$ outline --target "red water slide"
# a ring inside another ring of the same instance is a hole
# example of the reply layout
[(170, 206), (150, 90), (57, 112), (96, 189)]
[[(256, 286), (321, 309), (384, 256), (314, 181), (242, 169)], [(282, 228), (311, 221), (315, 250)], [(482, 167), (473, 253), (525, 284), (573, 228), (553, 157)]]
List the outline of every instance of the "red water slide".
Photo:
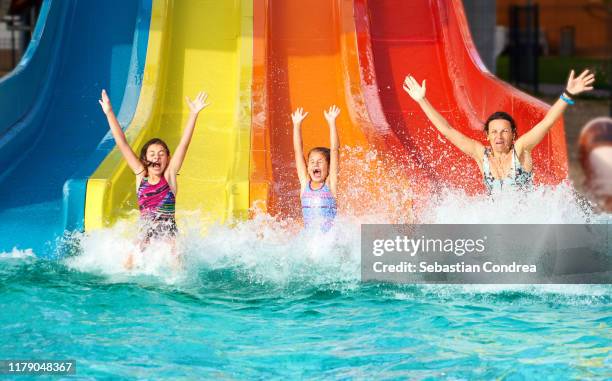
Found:
[[(483, 123), (490, 114), (496, 111), (506, 111), (516, 118), (519, 135), (531, 128), (542, 118), (548, 109), (547, 105), (519, 91), (490, 74), (481, 62), (470, 35), (461, 0), (355, 0), (354, 9), (362, 66), (371, 67), (372, 75), (363, 77), (369, 87), (377, 90), (386, 121), (391, 129), (434, 184), (460, 187), (471, 193), (483, 190), (477, 165), (440, 136), (417, 105), (402, 89), (403, 78), (409, 73), (420, 81), (427, 78), (427, 97), (452, 125), (463, 133), (484, 143)], [(567, 174), (567, 154), (563, 123), (559, 121), (533, 153), (536, 183), (558, 184)]]

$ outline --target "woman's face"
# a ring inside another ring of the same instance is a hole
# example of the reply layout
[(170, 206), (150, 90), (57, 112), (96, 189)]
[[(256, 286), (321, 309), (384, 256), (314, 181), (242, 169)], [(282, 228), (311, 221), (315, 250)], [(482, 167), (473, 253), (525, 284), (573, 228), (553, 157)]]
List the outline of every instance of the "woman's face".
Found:
[(512, 147), (514, 141), (515, 135), (512, 131), (511, 125), (509, 121), (502, 119), (496, 119), (489, 122), (488, 134), (487, 138), (494, 152), (501, 153), (506, 153), (510, 151)]

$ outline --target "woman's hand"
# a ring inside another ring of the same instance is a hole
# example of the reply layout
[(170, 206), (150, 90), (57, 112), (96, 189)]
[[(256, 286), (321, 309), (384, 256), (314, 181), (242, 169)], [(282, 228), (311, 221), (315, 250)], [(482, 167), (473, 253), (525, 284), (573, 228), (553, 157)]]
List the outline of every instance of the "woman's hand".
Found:
[(412, 98), (414, 100), (418, 102), (425, 98), (426, 88), (426, 82), (427, 81), (423, 80), (422, 85), (419, 85), (417, 81), (409, 74), (405, 79), (403, 86), (403, 88)]
[(582, 72), (578, 77), (574, 78), (575, 73), (574, 70), (571, 71), (569, 77), (567, 84), (566, 90), (570, 96), (575, 96), (583, 92), (592, 90), (594, 88), (591, 86), (595, 80), (595, 75), (587, 69)]

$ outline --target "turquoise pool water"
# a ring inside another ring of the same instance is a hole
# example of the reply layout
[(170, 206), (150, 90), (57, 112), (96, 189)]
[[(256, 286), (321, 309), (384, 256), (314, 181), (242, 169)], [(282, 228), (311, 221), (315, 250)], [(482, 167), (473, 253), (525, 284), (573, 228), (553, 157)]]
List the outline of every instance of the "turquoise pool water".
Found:
[(282, 284), (254, 282), (238, 269), (198, 269), (182, 282), (171, 285), (146, 275), (115, 279), (73, 270), (60, 263), (30, 258), (12, 259), (1, 260), (0, 295), (2, 333), (0, 358), (76, 359), (79, 378), (132, 377), (151, 379), (163, 377), (249, 379), (285, 378), (354, 379), (400, 378), (429, 379), (608, 379), (612, 370), (611, 286), (482, 287), (474, 286), (402, 286), (346, 283), (314, 284), (299, 281)]
[[(186, 258), (183, 269), (175, 269), (167, 264), (164, 246), (148, 250), (136, 270), (127, 273), (121, 266), (121, 257), (133, 248), (133, 226), (123, 222), (111, 229), (71, 237), (61, 249), (73, 251), (67, 259), (41, 259), (26, 249), (0, 254), (0, 359), (77, 359), (77, 379), (161, 378), (188, 379), (446, 379), (455, 380), (610, 379), (612, 372), (612, 285), (479, 286), (475, 285), (397, 285), (359, 282), (359, 225), (346, 219), (334, 238), (296, 235), (287, 231), (282, 223), (258, 220), (236, 226), (214, 228), (202, 237), (196, 227), (184, 226), (180, 244)], [(432, 211), (433, 221), (463, 208), (464, 199), (442, 201), (443, 210)], [(559, 216), (569, 222), (585, 217), (578, 209), (565, 208)], [(500, 205), (498, 219), (504, 220), (504, 207)]]

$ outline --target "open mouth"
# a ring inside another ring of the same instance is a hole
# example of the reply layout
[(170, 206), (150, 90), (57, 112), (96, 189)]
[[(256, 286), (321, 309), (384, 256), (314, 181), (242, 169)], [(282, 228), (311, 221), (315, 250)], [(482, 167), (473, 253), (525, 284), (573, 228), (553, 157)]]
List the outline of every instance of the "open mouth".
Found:
[(149, 167), (158, 169), (161, 168), (161, 164), (157, 162), (150, 162), (149, 165)]
[(317, 176), (317, 177), (321, 175), (321, 170), (319, 169), (314, 169), (313, 172), (313, 176)]

